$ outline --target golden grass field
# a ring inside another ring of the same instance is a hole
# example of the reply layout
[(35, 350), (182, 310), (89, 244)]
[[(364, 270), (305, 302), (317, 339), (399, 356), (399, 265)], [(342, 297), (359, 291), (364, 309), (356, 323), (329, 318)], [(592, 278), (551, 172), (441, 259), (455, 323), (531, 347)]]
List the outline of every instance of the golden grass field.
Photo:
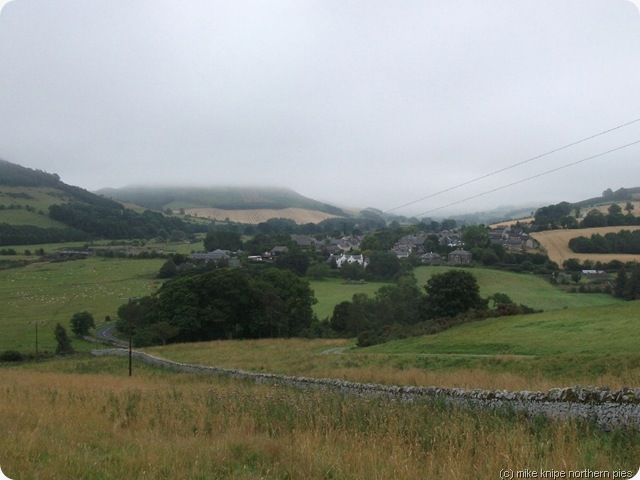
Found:
[(323, 391), (305, 391), (201, 375), (171, 373), (136, 364), (133, 378), (124, 377), (125, 359), (91, 359), (60, 359), (39, 368), (0, 368), (0, 432), (0, 467), (12, 479), (265, 479), (498, 479), (502, 469), (521, 470), (636, 470), (640, 456), (640, 436), (632, 431), (607, 435), (585, 424), (529, 419), (511, 412), (484, 412), (457, 408), (437, 402), (403, 403), (380, 399), (347, 397)]
[(563, 262), (570, 258), (578, 259), (581, 263), (587, 260), (594, 262), (600, 261), (606, 263), (614, 260), (618, 260), (624, 262), (640, 262), (640, 255), (622, 254), (583, 254), (575, 253), (569, 248), (568, 243), (570, 239), (582, 236), (589, 238), (592, 234), (603, 234), (625, 230), (633, 231), (640, 229), (640, 226), (617, 226), (613, 227), (606, 227), (583, 229), (555, 230), (531, 233), (531, 237), (538, 241), (551, 260), (562, 266)]
[(230, 221), (251, 224), (257, 224), (273, 218), (282, 218), (292, 220), (298, 224), (317, 223), (330, 218), (336, 218), (338, 216), (322, 212), (298, 208), (272, 209), (232, 210), (219, 209), (215, 208), (194, 208), (192, 209), (185, 209), (185, 214), (200, 218), (212, 219), (222, 221), (229, 219)]

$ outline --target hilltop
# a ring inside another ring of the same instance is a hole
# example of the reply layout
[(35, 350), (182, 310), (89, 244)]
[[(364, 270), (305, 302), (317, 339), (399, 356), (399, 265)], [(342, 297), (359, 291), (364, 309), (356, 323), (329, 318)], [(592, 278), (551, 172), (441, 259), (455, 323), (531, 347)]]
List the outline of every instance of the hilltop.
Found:
[(189, 187), (169, 186), (130, 186), (116, 189), (112, 188), (99, 190), (98, 194), (133, 203), (149, 208), (160, 210), (199, 209), (214, 208), (222, 210), (252, 210), (259, 209), (278, 210), (290, 208), (296, 208), (322, 212), (338, 216), (346, 215), (340, 208), (305, 197), (288, 188), (235, 186)]

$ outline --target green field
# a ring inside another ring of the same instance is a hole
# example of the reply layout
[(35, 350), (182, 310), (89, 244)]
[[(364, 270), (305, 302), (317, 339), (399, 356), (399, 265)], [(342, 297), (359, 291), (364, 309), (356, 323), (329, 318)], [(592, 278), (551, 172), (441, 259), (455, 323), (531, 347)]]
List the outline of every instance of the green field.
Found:
[[(487, 297), (498, 292), (507, 294), (514, 302), (528, 306), (538, 310), (554, 310), (568, 308), (576, 308), (607, 305), (621, 302), (608, 294), (573, 294), (565, 292), (557, 288), (544, 279), (532, 274), (524, 274), (484, 268), (470, 268), (466, 270), (477, 278), (480, 289), (480, 296)], [(414, 272), (419, 284), (424, 285), (430, 276), (451, 269), (451, 267), (425, 267), (417, 267)]]
[(532, 355), (541, 356), (567, 354), (594, 354), (598, 355), (611, 354), (634, 354), (638, 352), (638, 342), (640, 331), (640, 300), (615, 305), (558, 310), (530, 315), (494, 318), (470, 323), (449, 329), (436, 335), (417, 337), (370, 348), (369, 350), (388, 353), (426, 353), (510, 355)]
[(335, 305), (343, 301), (350, 301), (355, 293), (362, 293), (373, 296), (378, 289), (386, 283), (378, 282), (371, 282), (360, 284), (348, 284), (342, 279), (325, 279), (323, 280), (310, 280), (310, 285), (315, 294), (318, 302), (313, 308), (316, 315), (321, 320), (332, 316)]
[[(163, 262), (161, 259), (145, 260), (134, 260), (91, 258), (92, 259), (55, 263), (36, 263), (23, 268), (0, 271), (0, 350), (12, 349), (22, 351), (33, 351), (35, 347), (35, 322), (39, 324), (39, 345), (41, 349), (54, 350), (55, 344), (52, 331), (58, 321), (67, 326), (74, 312), (86, 310), (93, 314), (96, 321), (101, 321), (108, 315), (115, 319), (117, 308), (131, 297), (147, 295), (157, 288), (159, 281), (154, 278)], [(85, 342), (76, 341), (80, 346)]]

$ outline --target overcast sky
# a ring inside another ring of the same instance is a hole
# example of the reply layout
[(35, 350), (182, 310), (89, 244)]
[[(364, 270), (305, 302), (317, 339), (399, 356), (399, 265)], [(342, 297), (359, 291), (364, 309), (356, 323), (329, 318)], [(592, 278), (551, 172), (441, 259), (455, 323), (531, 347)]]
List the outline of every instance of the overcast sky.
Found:
[(0, 159), (59, 174), (64, 182), (92, 189), (133, 184), (272, 185), (289, 187), (304, 195), (343, 206), (390, 209), (431, 196), (395, 212), (408, 215), (471, 211), (503, 205), (576, 201), (600, 194), (604, 189), (640, 186), (640, 144), (634, 145), (506, 188), (502, 187), (640, 140), (640, 121), (575, 146), (435, 196), (431, 195), (640, 118), (640, 16), (637, 5), (627, 0), (422, 0), (418, 1), (334, 0), (104, 0), (0, 0)]

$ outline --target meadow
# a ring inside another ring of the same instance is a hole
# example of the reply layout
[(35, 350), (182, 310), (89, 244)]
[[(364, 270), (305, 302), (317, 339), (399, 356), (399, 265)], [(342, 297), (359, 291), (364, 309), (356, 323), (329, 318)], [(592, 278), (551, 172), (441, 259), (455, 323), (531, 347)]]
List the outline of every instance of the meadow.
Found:
[(636, 471), (640, 450), (640, 435), (634, 431), (617, 431), (607, 434), (581, 422), (552, 422), (540, 417), (529, 419), (508, 410), (494, 412), (459, 409), (434, 400), (409, 404), (379, 399), (348, 397), (322, 391), (301, 391), (211, 376), (171, 373), (136, 364), (134, 377), (126, 377), (126, 359), (78, 357), (51, 361), (44, 364), (0, 368), (0, 430), (4, 434), (0, 450), (0, 467), (11, 479), (69, 479), (173, 478), (190, 479), (404, 479), (427, 478), (460, 479), (497, 479), (502, 469), (561, 470)]

